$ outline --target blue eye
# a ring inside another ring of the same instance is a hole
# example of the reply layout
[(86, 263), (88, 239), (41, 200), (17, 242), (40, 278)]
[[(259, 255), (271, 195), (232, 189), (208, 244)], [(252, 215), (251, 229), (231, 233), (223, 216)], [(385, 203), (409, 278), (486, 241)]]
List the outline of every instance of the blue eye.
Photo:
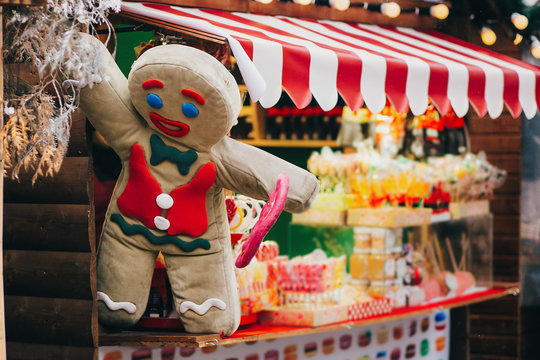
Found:
[(189, 103), (186, 103), (181, 106), (182, 113), (187, 117), (193, 118), (194, 117), (198, 116), (199, 111), (198, 110), (193, 104)]
[(154, 94), (148, 94), (146, 100), (147, 102), (152, 108), (159, 109), (163, 106), (163, 103), (161, 99), (158, 95)]

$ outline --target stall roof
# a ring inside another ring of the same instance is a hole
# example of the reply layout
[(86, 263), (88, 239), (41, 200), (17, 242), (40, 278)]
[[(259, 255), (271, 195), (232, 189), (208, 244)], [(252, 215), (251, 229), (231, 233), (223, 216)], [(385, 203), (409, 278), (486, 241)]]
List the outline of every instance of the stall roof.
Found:
[(178, 25), (227, 39), (252, 99), (267, 108), (276, 104), (284, 89), (299, 108), (307, 106), (313, 97), (325, 111), (336, 106), (339, 94), (353, 110), (365, 104), (372, 112), (380, 112), (388, 99), (399, 112), (409, 109), (415, 114), (424, 113), (430, 99), (443, 115), (452, 107), (458, 116), (464, 116), (468, 111), (470, 103), (481, 117), (487, 113), (493, 118), (498, 117), (506, 106), (515, 118), (523, 112), (529, 119), (534, 116), (540, 104), (540, 68), (434, 31), (423, 32), (409, 28), (389, 27), (324, 20), (316, 20), (181, 7), (149, 3), (133, 3), (123, 1), (121, 12)]

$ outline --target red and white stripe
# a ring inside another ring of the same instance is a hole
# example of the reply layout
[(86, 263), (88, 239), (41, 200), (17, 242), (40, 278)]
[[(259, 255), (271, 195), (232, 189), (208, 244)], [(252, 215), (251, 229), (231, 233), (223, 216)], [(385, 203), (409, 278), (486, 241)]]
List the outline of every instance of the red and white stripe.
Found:
[(313, 96), (324, 111), (335, 107), (339, 94), (353, 110), (365, 104), (372, 112), (380, 112), (388, 99), (399, 112), (409, 109), (415, 114), (422, 114), (431, 100), (444, 115), (452, 107), (459, 117), (468, 113), (469, 102), (480, 116), (498, 117), (506, 106), (515, 118), (523, 112), (529, 119), (535, 115), (540, 104), (540, 68), (435, 32), (423, 32), (408, 28), (399, 28), (321, 20), (315, 20), (190, 8), (156, 4), (122, 2), (122, 12), (142, 15), (227, 38), (252, 99), (267, 108), (276, 104), (284, 89), (299, 109), (309, 104)]

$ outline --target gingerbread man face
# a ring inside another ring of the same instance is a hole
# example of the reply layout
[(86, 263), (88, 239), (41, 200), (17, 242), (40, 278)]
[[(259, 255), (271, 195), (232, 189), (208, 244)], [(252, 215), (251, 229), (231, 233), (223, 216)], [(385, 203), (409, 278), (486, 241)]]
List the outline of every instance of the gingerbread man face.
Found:
[(228, 133), (241, 108), (239, 91), (233, 76), (212, 56), (190, 47), (179, 45), (166, 45), (154, 48), (144, 53), (133, 66), (129, 76), (128, 83), (131, 100), (134, 106), (150, 127), (159, 133), (187, 146), (199, 150), (209, 149)]

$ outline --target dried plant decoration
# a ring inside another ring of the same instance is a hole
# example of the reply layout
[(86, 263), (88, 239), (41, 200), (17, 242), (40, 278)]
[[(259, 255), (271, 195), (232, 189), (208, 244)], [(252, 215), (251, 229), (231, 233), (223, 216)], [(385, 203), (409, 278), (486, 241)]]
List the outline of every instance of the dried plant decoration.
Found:
[[(100, 82), (100, 59), (89, 55), (88, 50), (78, 39), (79, 32), (103, 24), (112, 29), (107, 20), (107, 14), (111, 11), (119, 11), (121, 0), (47, 0), (47, 6), (39, 7), (11, 7), (4, 12), (3, 19), (5, 26), (3, 39), (4, 73), (4, 116), (0, 139), (4, 146), (4, 175), (18, 180), (21, 170), (33, 173), (32, 184), (41, 176), (52, 176), (59, 171), (68, 146), (72, 112), (75, 111), (78, 88)], [(22, 63), (35, 77), (35, 83), (21, 77), (19, 72), (5, 66)], [(69, 80), (73, 78), (78, 80), (75, 87)]]

